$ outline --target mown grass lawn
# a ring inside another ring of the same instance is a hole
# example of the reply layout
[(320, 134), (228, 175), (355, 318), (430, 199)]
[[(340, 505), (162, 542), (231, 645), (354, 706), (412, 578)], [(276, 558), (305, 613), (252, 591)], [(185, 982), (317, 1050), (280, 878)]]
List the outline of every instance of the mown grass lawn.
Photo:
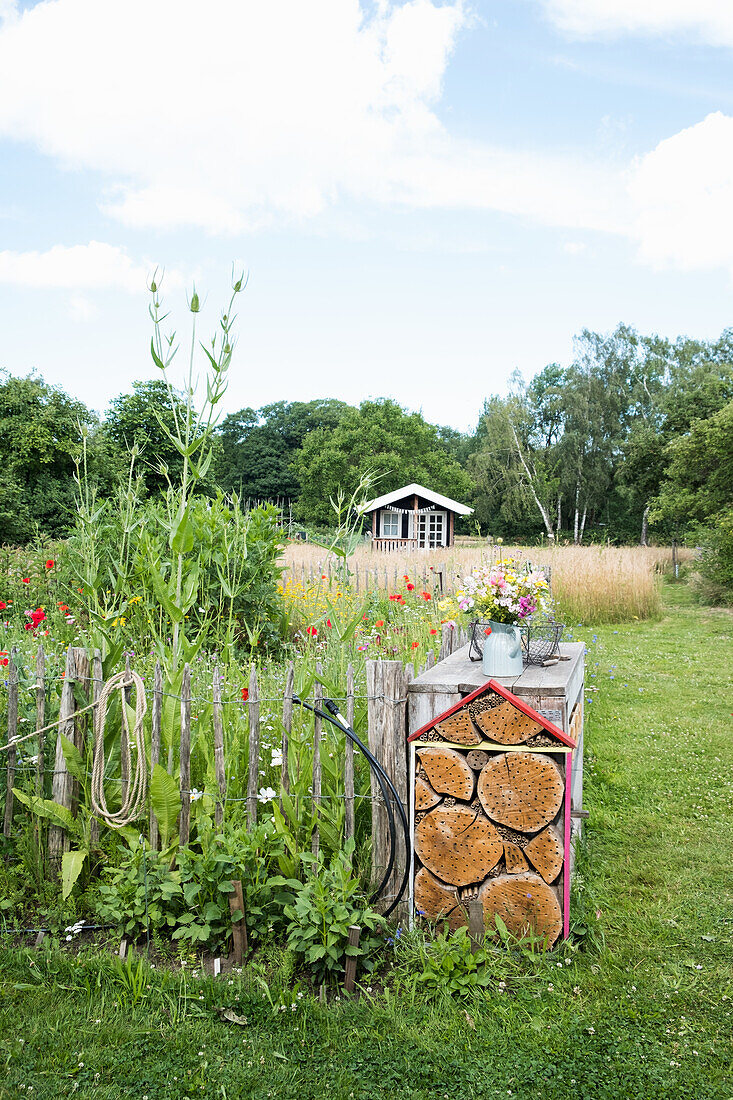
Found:
[[(606, 945), (562, 952), (523, 965), (507, 986), (463, 1002), (426, 1000), (387, 981), (386, 992), (322, 1005), (307, 995), (279, 1012), (248, 978), (198, 982), (145, 970), (139, 987), (110, 978), (108, 962), (44, 952), (5, 951), (0, 956), (0, 1097), (54, 1098), (273, 1098), (289, 1100), (411, 1097), (417, 1100), (490, 1097), (541, 1098), (733, 1098), (733, 727), (731, 690), (733, 615), (693, 605), (685, 588), (667, 587), (662, 621), (573, 631), (589, 645), (585, 801), (589, 810), (578, 907), (594, 940), (601, 929)], [(245, 1026), (222, 1022), (214, 1009), (228, 1003), (248, 1019)]]

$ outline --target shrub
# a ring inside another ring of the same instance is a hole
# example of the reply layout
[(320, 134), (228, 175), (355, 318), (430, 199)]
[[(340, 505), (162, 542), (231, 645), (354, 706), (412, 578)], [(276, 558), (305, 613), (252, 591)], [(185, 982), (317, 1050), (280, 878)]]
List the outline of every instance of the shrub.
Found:
[[(295, 892), (295, 902), (285, 907), (284, 914), (288, 921), (287, 932), (287, 946), (312, 970), (316, 980), (322, 982), (342, 972), (345, 956), (357, 957), (367, 970), (374, 966), (373, 954), (383, 943), (384, 919), (371, 909), (361, 894), (358, 881), (353, 877), (350, 859), (353, 852), (353, 841), (349, 841), (342, 852), (336, 854), (327, 865), (320, 854), (317, 858), (307, 854), (301, 856), (305, 871), (304, 881), (283, 878), (276, 881)], [(358, 925), (362, 930), (359, 945), (355, 947), (347, 945), (350, 925)]]

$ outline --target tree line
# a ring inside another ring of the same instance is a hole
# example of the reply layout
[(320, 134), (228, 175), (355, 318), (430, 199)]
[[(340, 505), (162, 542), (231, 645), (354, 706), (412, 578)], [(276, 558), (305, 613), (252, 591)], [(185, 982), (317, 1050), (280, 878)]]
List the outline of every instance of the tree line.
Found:
[[(475, 507), (466, 529), (505, 538), (629, 542), (697, 536), (698, 530), (733, 526), (733, 328), (714, 341), (646, 336), (623, 324), (609, 334), (581, 332), (570, 364), (551, 363), (527, 383), (515, 373), (507, 396), (489, 395), (477, 411), (477, 429), (466, 434), (435, 424), (387, 399), (369, 400), (356, 407), (334, 399), (276, 402), (258, 409), (244, 408), (225, 417), (219, 425), (214, 458), (202, 490), (278, 501), (303, 525), (328, 526), (332, 516), (330, 501), (340, 487), (350, 492), (367, 468), (376, 475), (379, 494), (414, 480)], [(84, 432), (88, 467), (103, 497), (128, 462), (132, 446), (138, 451), (137, 473), (147, 494), (159, 494), (176, 475), (181, 460), (161, 426), (175, 417), (177, 397), (159, 380), (134, 383), (131, 392), (115, 397), (102, 418), (66, 393), (35, 376), (20, 378), (0, 375), (0, 528), (4, 542), (25, 542), (39, 532), (62, 537), (74, 516), (75, 471)]]

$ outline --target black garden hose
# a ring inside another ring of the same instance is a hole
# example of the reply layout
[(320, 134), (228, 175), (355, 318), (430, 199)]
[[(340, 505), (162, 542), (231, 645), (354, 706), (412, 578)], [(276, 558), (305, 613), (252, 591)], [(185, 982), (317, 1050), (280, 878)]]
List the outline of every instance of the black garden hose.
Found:
[(329, 699), (323, 700), (329, 714), (293, 695), (293, 701), (329, 722), (347, 735), (360, 750), (367, 760), (377, 779), (386, 807), (390, 837), (390, 853), (385, 873), (382, 880), (370, 899), (370, 903), (378, 900), (387, 884), (394, 866), (396, 847), (396, 827), (390, 794), (396, 803), (405, 838), (405, 867), (400, 887), (392, 903), (384, 912), (385, 917), (390, 915), (403, 895), (408, 881), (411, 862), (411, 849), (409, 839), (409, 827), (403, 805), (392, 782), (380, 763), (363, 743), (341, 714), (333, 701)]
[[(406, 812), (399, 795), (391, 779), (382, 766), (377, 762), (379, 769), (382, 773), (391, 792), (400, 817), (404, 836), (405, 864), (399, 889), (392, 904), (385, 915), (391, 913), (402, 897), (408, 885), (412, 859), (408, 820)], [(332, 700), (326, 699), (323, 704), (333, 716), (337, 718), (343, 729), (368, 757), (371, 755), (340, 712)]]

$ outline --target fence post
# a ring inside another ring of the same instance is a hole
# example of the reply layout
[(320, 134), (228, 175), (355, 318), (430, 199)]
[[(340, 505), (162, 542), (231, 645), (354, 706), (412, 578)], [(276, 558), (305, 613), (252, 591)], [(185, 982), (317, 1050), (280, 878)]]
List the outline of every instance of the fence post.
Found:
[[(42, 731), (45, 725), (45, 653), (42, 645), (39, 645), (36, 658), (36, 679), (35, 690), (36, 730)], [(44, 797), (45, 748), (45, 733), (39, 731), (37, 745), (36, 792), (39, 797)]]
[(455, 629), (451, 623), (443, 623), (441, 630), (441, 645), (439, 655), (439, 662), (445, 659), (453, 653), (454, 645), (454, 641)]
[[(287, 795), (290, 789), (289, 760), (289, 742), (292, 729), (294, 681), (294, 663), (290, 662), (287, 669), (283, 702), (283, 715), (282, 720), (283, 730), (281, 748), (282, 761), (281, 766), (281, 779), (282, 791)], [(280, 803), (281, 813), (283, 810), (282, 797)]]
[[(76, 653), (76, 681), (85, 691), (85, 704), (93, 702), (92, 694), (91, 671), (89, 656), (85, 648), (77, 648)], [(88, 723), (88, 712), (81, 717), (75, 717), (73, 725), (73, 735), (71, 739), (80, 755), (85, 759), (85, 750), (86, 730)], [(71, 809), (75, 817), (77, 813), (81, 787), (78, 779), (73, 778), (72, 783)]]
[[(151, 777), (155, 766), (160, 763), (162, 716), (162, 703), (163, 683), (162, 670), (159, 659), (155, 662), (153, 694), (151, 722), (151, 753), (150, 757)], [(158, 823), (151, 804), (149, 821), (150, 841), (150, 847), (153, 851), (158, 850), (160, 841)]]
[(220, 828), (223, 823), (226, 792), (226, 775), (224, 753), (223, 722), (221, 698), (221, 682), (218, 665), (214, 667), (212, 693), (212, 709), (214, 740), (214, 761), (218, 795), (215, 807), (215, 825)]
[(190, 789), (190, 754), (191, 708), (190, 667), (187, 662), (184, 666), (181, 686), (180, 727), (180, 776), (181, 810), (179, 820), (179, 842), (182, 847), (188, 843), (190, 830), (190, 808), (191, 804)]
[[(121, 797), (123, 804), (126, 800), (129, 783), (129, 761), (126, 754), (121, 751), (120, 758), (121, 790)], [(125, 688), (123, 694), (123, 702), (121, 699), (121, 705), (129, 705), (131, 697), (131, 689)], [(129, 653), (125, 653), (125, 672), (129, 675), (131, 671), (130, 657)], [(125, 736), (124, 722), (121, 727), (121, 737)]]
[(248, 779), (246, 800), (247, 822), (247, 827), (250, 831), (257, 823), (257, 788), (259, 772), (260, 724), (260, 711), (257, 673), (254, 664), (251, 670), (249, 685), (248, 706), (249, 726)]
[[(103, 667), (100, 649), (95, 649), (91, 667), (91, 701), (97, 703), (101, 695), (103, 684)], [(100, 820), (92, 815), (90, 822), (90, 846), (95, 847), (99, 844), (100, 828)], [(94, 766), (96, 748), (96, 738), (94, 734), (96, 715), (96, 708), (92, 713), (91, 723), (92, 727), (92, 771)]]
[[(345, 735), (344, 779), (345, 809), (344, 840), (352, 839), (355, 834), (354, 772), (354, 748), (353, 743), (349, 737)], [(347, 669), (347, 682), (346, 715), (349, 726), (353, 729), (354, 719), (354, 668), (350, 662)]]
[[(311, 840), (312, 854), (317, 857), (319, 852), (320, 840), (320, 831), (319, 820), (321, 801), (322, 770), (320, 750), (321, 744), (322, 720), (318, 715), (314, 715), (314, 731), (312, 777), (312, 804), (315, 823)], [(322, 709), (323, 699), (323, 689), (320, 681), (316, 681), (314, 692), (314, 704), (316, 708)], [(318, 675), (322, 672), (322, 667), (319, 661), (316, 666)]]
[(7, 714), (8, 742), (9, 747), (7, 753), (6, 793), (3, 834), (6, 838), (11, 835), (14, 801), (13, 791), (17, 754), (17, 749), (14, 743), (18, 733), (18, 690), (17, 647), (12, 647), (10, 654)]
[[(382, 765), (395, 787), (403, 806), (407, 805), (406, 691), (406, 677), (400, 661), (366, 661), (368, 706), (368, 741), (371, 752)], [(372, 804), (372, 877), (376, 885), (381, 880), (388, 862), (389, 841), (388, 818), (376, 777), (372, 771), (371, 782)], [(385, 899), (394, 895), (402, 876), (406, 852), (401, 830), (397, 828), (397, 839), (394, 870), (385, 891)]]
[[(78, 651), (70, 646), (67, 651), (64, 679), (61, 696), (52, 788), (52, 797), (55, 802), (70, 810), (72, 794), (72, 778), (67, 769), (62, 747), (62, 734), (70, 741), (74, 742), (74, 715), (76, 707), (73, 690), (73, 686), (77, 673), (76, 655)], [(48, 832), (48, 851), (49, 859), (52, 864), (60, 862), (61, 856), (68, 844), (68, 838), (64, 829), (60, 826), (52, 824)]]

